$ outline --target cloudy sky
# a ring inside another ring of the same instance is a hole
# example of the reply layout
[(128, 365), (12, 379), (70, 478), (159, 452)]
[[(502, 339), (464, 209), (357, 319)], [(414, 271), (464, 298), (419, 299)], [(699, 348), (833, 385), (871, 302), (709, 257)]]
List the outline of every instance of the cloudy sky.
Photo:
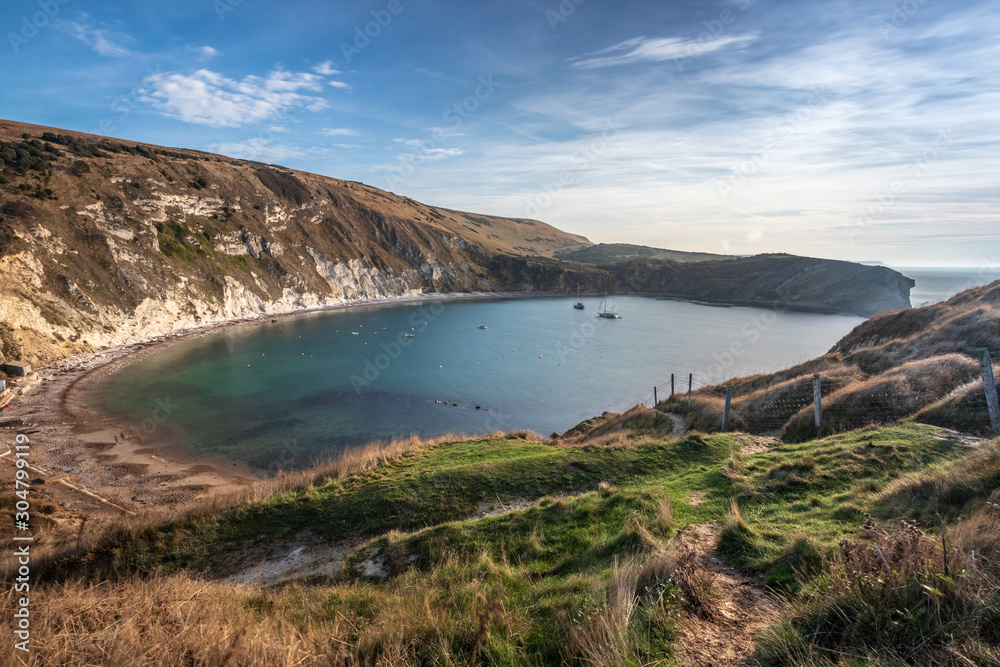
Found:
[(811, 3), (761, 0), (507, 0), (487, 3), (452, 0), (366, 0), (340, 3), (287, 0), (177, 0), (168, 4), (126, 0), (7, 0), (0, 8), (0, 117), (160, 144), (214, 151), (363, 182), (436, 205), (501, 215), (538, 218), (601, 242), (629, 242), (677, 249), (736, 253), (783, 252), (902, 265), (997, 266), (1000, 256), (1000, 14), (992, 2), (909, 0)]

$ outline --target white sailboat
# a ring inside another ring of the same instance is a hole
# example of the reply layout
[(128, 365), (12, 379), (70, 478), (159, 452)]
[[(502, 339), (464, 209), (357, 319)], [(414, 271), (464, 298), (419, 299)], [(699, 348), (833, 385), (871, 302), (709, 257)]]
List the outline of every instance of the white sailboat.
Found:
[(607, 289), (599, 307), (598, 317), (613, 319), (620, 319), (618, 314), (613, 311), (614, 305), (612, 296), (612, 309), (608, 310), (606, 306), (607, 298)]
[(580, 301), (580, 289), (578, 284), (578, 299), (576, 303), (573, 305), (574, 309), (578, 309), (583, 310), (585, 307), (582, 301)]

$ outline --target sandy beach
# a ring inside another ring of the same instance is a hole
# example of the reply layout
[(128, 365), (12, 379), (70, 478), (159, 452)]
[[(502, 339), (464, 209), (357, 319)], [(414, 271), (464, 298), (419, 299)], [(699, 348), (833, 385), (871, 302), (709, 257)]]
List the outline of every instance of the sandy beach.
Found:
[[(188, 451), (181, 444), (183, 436), (167, 423), (149, 419), (137, 422), (106, 414), (97, 400), (96, 389), (108, 378), (144, 356), (162, 351), (167, 346), (215, 331), (256, 327), (274, 320), (364, 306), (472, 299), (551, 296), (537, 293), (472, 293), (464, 294), (430, 294), (360, 301), (275, 315), (265, 313), (255, 318), (194, 328), (68, 358), (36, 369), (37, 382), (15, 399), (0, 417), (0, 428), (10, 434), (9, 443), (17, 433), (30, 437), (33, 484), (36, 491), (61, 509), (50, 517), (58, 523), (142, 513), (145, 509), (178, 507), (198, 498), (224, 493), (249, 485), (257, 479), (245, 465)], [(14, 466), (9, 452), (0, 457), (0, 466)]]

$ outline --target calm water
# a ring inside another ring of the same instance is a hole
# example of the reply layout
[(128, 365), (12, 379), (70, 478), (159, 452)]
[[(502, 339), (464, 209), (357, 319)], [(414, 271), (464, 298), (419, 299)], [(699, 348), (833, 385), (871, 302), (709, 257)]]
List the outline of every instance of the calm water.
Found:
[(163, 418), (184, 430), (188, 448), (244, 462), (261, 472), (300, 466), (350, 445), (394, 436), (478, 433), (526, 428), (545, 434), (564, 430), (591, 416), (652, 399), (653, 385), (669, 386), (670, 373), (678, 375), (678, 390), (686, 390), (688, 372), (695, 375), (695, 388), (747, 373), (776, 370), (821, 354), (862, 320), (856, 317), (779, 312), (750, 308), (720, 308), (638, 297), (619, 297), (615, 306), (622, 320), (596, 318), (599, 299), (585, 299), (586, 311), (572, 309), (574, 299), (546, 298), (437, 302), (366, 307), (304, 316), (213, 333), (172, 346), (121, 371), (103, 390), (103, 399), (110, 410), (127, 416), (137, 428)]
[(915, 308), (943, 301), (963, 291), (989, 283), (1000, 278), (1000, 266), (985, 266), (981, 268), (946, 268), (892, 267), (916, 281), (916, 285), (911, 291), (911, 303)]

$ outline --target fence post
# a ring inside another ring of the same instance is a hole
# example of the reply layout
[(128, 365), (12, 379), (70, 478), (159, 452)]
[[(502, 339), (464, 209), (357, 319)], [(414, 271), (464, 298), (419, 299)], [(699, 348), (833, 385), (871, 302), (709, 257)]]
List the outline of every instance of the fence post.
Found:
[(820, 374), (816, 373), (813, 377), (815, 424), (818, 434), (821, 429), (822, 419), (821, 383), (821, 379)]
[(673, 372), (671, 375), (671, 388), (670, 397), (672, 398), (675, 393), (675, 385), (674, 380), (675, 376)]
[(997, 391), (992, 370), (992, 364), (990, 354), (988, 348), (981, 348), (978, 355), (981, 368), (983, 382), (992, 429), (997, 430), (1000, 426), (1000, 403), (998, 403), (998, 398)]
[(688, 406), (689, 410), (691, 409), (692, 399), (692, 394), (693, 374), (689, 374), (688, 402)]
[(654, 391), (654, 409), (658, 404), (657, 392), (657, 388), (655, 385), (653, 389)]
[(722, 422), (722, 431), (725, 432), (729, 430), (729, 421), (730, 407), (732, 395), (732, 388), (727, 386), (725, 404)]

